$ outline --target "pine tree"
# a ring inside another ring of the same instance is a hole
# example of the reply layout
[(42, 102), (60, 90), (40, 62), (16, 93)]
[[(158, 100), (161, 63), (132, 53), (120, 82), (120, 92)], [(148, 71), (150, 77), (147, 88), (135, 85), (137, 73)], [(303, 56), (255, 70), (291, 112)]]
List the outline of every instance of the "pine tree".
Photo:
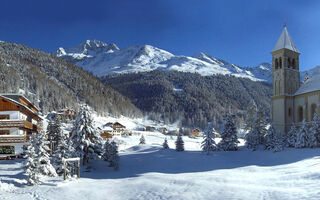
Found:
[(255, 121), (257, 117), (258, 108), (257, 107), (256, 103), (252, 100), (251, 100), (248, 106), (247, 111), (245, 118), (245, 130), (249, 131), (250, 132), (255, 126)]
[(287, 134), (287, 141), (288, 147), (295, 147), (296, 140), (297, 136), (297, 131), (296, 126), (293, 122), (291, 126), (291, 127), (288, 133)]
[(184, 151), (184, 142), (182, 138), (181, 134), (178, 134), (177, 139), (175, 142), (176, 146), (176, 151)]
[(116, 170), (120, 169), (119, 168), (119, 162), (118, 147), (116, 143), (117, 142), (112, 141), (110, 144), (110, 150), (108, 158), (110, 164), (109, 166), (114, 168)]
[(75, 152), (75, 156), (80, 157), (84, 166), (85, 165), (89, 162), (89, 159), (93, 159), (98, 158), (102, 155), (103, 151), (103, 141), (97, 130), (93, 127), (93, 121), (91, 117), (91, 115), (87, 107), (88, 106), (82, 106), (78, 116), (77, 117), (72, 130), (72, 134), (71, 138), (73, 143)]
[(306, 125), (306, 122), (304, 121), (303, 120), (302, 125), (299, 130), (297, 134), (297, 136), (295, 146), (297, 148), (304, 148), (309, 146), (308, 142), (309, 140), (308, 133), (308, 129)]
[(273, 139), (273, 151), (275, 152), (279, 152), (283, 150), (284, 148), (284, 141), (282, 135), (279, 131), (276, 131), (274, 136)]
[(209, 123), (207, 130), (206, 130), (203, 138), (205, 139), (203, 140), (201, 145), (202, 149), (202, 151), (206, 153), (207, 155), (211, 154), (209, 153), (216, 150), (216, 144), (214, 140), (215, 136), (213, 132), (213, 128), (211, 123)]
[(58, 144), (59, 138), (61, 135), (61, 123), (57, 116), (53, 120), (49, 120), (49, 122), (47, 128), (48, 142), (49, 140), (50, 144), (49, 146), (51, 151), (50, 152), (51, 155), (55, 153), (54, 152), (56, 149)]
[[(66, 159), (71, 158), (71, 153), (70, 149), (68, 145), (68, 136), (60, 132), (60, 136), (58, 137), (57, 146), (54, 156), (54, 164), (56, 171), (58, 175), (62, 175), (64, 172), (64, 166), (63, 159)], [(69, 172), (67, 168), (66, 170), (67, 174), (70, 174), (67, 172)]]
[(319, 147), (320, 145), (320, 118), (317, 112), (315, 112), (314, 117), (311, 123), (311, 126), (309, 130), (310, 137), (309, 140), (309, 146), (313, 148), (315, 147)]
[(43, 175), (55, 177), (53, 176), (57, 176), (56, 172), (50, 161), (50, 157), (49, 154), (50, 150), (48, 144), (49, 143), (46, 139), (46, 136), (44, 132), (42, 131), (35, 135), (35, 146), (34, 146), (37, 157), (38, 168), (39, 172)]
[(164, 142), (162, 146), (163, 146), (163, 149), (169, 149), (167, 138), (165, 138)]
[(140, 139), (140, 143), (139, 144), (141, 145), (146, 144), (144, 136), (145, 135), (141, 135)]
[(104, 145), (104, 151), (103, 158), (105, 161), (109, 161), (109, 158), (111, 150), (111, 145), (109, 139), (107, 139)]
[(36, 154), (34, 146), (35, 146), (35, 141), (33, 137), (32, 136), (30, 143), (27, 148), (26, 152), (26, 161), (25, 165), (26, 169), (27, 183), (29, 185), (34, 185), (39, 183), (39, 174), (38, 169), (37, 154)]
[(258, 147), (260, 143), (260, 134), (259, 130), (260, 126), (259, 121), (260, 120), (256, 119), (254, 125), (250, 131), (245, 135), (246, 145), (248, 149), (252, 149), (253, 151), (257, 150)]
[(239, 148), (237, 146), (239, 142), (238, 139), (237, 135), (237, 131), (235, 125), (233, 121), (233, 116), (229, 115), (227, 115), (225, 119), (224, 126), (224, 128), (221, 134), (221, 140), (218, 145), (218, 149), (220, 150), (229, 151), (235, 151)]
[(270, 150), (272, 150), (274, 147), (275, 146), (274, 142), (274, 140), (275, 142), (274, 137), (276, 133), (274, 132), (276, 132), (273, 125), (272, 123), (264, 137), (265, 143), (265, 149)]

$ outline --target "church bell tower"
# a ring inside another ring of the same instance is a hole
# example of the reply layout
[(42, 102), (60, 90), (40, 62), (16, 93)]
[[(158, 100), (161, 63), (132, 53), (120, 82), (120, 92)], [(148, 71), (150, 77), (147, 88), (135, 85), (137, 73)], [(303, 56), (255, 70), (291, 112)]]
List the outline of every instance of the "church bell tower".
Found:
[(287, 133), (291, 125), (294, 121), (294, 96), (295, 92), (299, 89), (300, 85), (299, 58), (300, 53), (295, 46), (289, 34), (285, 25), (281, 34), (272, 52), (273, 80), (273, 87), (272, 106), (271, 110), (272, 114), (272, 121), (275, 129), (283, 133)]

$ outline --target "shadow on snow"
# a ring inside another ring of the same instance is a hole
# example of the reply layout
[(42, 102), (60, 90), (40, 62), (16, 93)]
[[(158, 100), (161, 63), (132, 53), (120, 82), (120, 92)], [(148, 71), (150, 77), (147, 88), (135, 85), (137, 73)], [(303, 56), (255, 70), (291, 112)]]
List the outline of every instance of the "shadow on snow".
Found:
[(164, 150), (159, 147), (144, 145), (140, 146), (135, 146), (123, 152), (120, 157), (120, 167), (119, 171), (113, 171), (113, 169), (108, 167), (108, 163), (103, 161), (91, 161), (90, 166), (94, 172), (85, 172), (84, 167), (82, 170), (81, 177), (96, 179), (114, 179), (136, 177), (146, 173), (162, 173), (169, 174), (192, 173), (203, 172), (224, 169), (231, 169), (249, 166), (259, 166), (264, 167), (281, 165), (293, 163), (306, 159), (316, 157), (320, 155), (320, 149), (285, 149), (285, 151), (276, 153), (269, 151), (260, 150), (256, 151), (246, 150), (245, 147), (240, 147), (239, 151), (218, 151), (214, 152), (210, 155), (207, 155), (199, 151), (192, 151), (176, 152), (174, 149)]

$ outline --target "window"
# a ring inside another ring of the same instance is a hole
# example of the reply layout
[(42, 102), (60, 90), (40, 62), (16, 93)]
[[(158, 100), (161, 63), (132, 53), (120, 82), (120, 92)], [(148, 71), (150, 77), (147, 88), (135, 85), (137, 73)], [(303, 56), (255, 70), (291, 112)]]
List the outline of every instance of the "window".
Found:
[(281, 70), (282, 66), (282, 60), (280, 56), (279, 61), (279, 67)]
[(10, 130), (0, 130), (0, 135), (9, 135), (10, 134)]
[(278, 59), (275, 59), (275, 69), (278, 69)]
[(288, 116), (291, 117), (292, 113), (291, 108), (289, 108), (288, 111)]
[(292, 59), (292, 63), (293, 69), (296, 69), (295, 64), (295, 59)]
[(288, 58), (288, 68), (292, 67), (290, 58)]
[(301, 106), (299, 106), (298, 111), (298, 122), (302, 122), (303, 120), (303, 107)]
[(311, 113), (310, 111), (311, 115), (310, 121), (311, 119), (312, 121), (316, 112), (316, 108), (317, 108), (316, 104), (312, 104), (311, 107)]
[(6, 119), (10, 119), (10, 115), (0, 115), (0, 120)]
[(15, 154), (15, 150), (14, 146), (0, 146), (0, 154)]

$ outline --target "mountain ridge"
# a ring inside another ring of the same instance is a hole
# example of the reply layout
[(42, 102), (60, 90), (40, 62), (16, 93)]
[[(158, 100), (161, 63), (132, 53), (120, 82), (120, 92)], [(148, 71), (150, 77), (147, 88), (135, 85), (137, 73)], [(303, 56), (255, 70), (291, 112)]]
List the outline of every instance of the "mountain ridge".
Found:
[(81, 51), (75, 52), (73, 48), (66, 48), (60, 47), (56, 53), (57, 56), (72, 62), (77, 65), (99, 77), (110, 75), (126, 73), (135, 73), (156, 70), (189, 72), (194, 73), (198, 73), (204, 76), (216, 75), (217, 74), (232, 75), (237, 77), (248, 78), (254, 81), (264, 81), (271, 82), (271, 65), (268, 63), (262, 63), (256, 67), (241, 67), (213, 57), (205, 53), (201, 52), (191, 56), (175, 55), (167, 51), (150, 45), (131, 46), (122, 50), (118, 48), (112, 49), (112, 51), (108, 51), (108, 46), (112, 45), (117, 46), (113, 43), (109, 44), (95, 40), (92, 41), (88, 40), (77, 47), (79, 49), (86, 49), (85, 46), (88, 43), (96, 43), (102, 45), (105, 49), (97, 46), (90, 55)]

